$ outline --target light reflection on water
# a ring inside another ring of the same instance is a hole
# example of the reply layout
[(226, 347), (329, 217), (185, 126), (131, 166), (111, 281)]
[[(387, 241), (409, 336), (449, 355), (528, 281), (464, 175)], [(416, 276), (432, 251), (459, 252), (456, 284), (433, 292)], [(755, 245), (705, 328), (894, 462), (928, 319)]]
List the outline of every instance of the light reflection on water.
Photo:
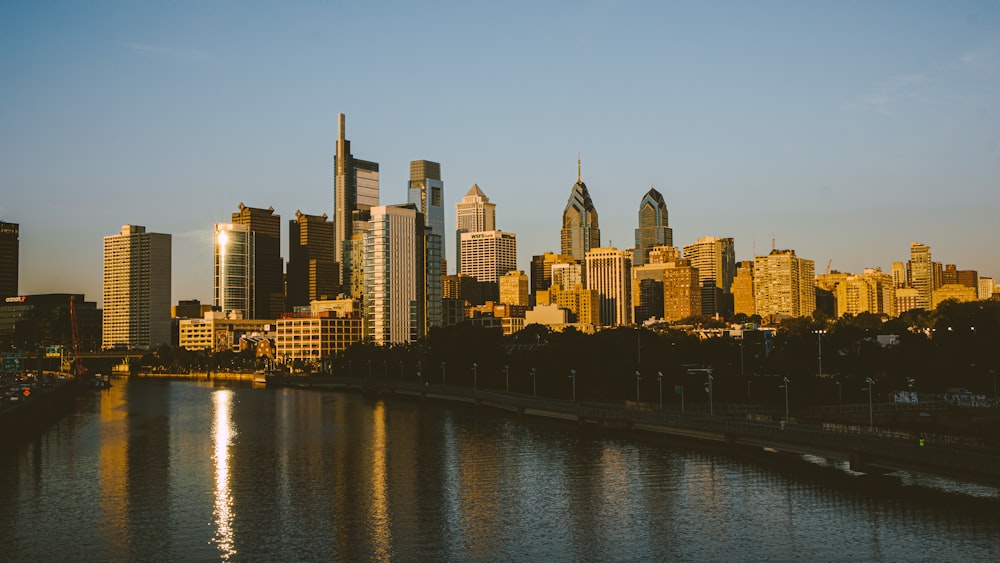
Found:
[(14, 560), (91, 559), (114, 560), (761, 560), (991, 560), (1000, 549), (1000, 524), (994, 500), (923, 500), (900, 494), (862, 492), (723, 456), (523, 417), (435, 403), (294, 390), (215, 388), (208, 384), (139, 382), (119, 381), (113, 390), (84, 402), (79, 412), (16, 451), (0, 454), (0, 558)]
[(215, 492), (214, 515), (215, 534), (213, 540), (218, 549), (220, 558), (227, 560), (236, 554), (233, 527), (233, 500), (230, 489), (230, 447), (235, 433), (232, 420), (232, 402), (233, 390), (221, 389), (212, 393), (214, 420), (212, 431)]

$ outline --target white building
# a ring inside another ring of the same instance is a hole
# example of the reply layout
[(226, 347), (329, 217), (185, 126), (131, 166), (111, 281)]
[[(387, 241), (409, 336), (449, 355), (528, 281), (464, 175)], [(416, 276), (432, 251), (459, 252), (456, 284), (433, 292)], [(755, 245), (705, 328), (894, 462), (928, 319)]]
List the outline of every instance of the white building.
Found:
[(586, 253), (586, 288), (598, 291), (600, 306), (600, 324), (607, 326), (631, 325), (633, 314), (631, 300), (631, 271), (632, 251), (608, 247), (594, 248)]
[(124, 347), (128, 349), (148, 348), (170, 343), (171, 256), (171, 234), (147, 233), (144, 226), (123, 225), (120, 234), (104, 237), (102, 349)]
[(370, 226), (364, 237), (364, 283), (365, 330), (368, 337), (375, 343), (381, 345), (412, 342), (421, 335), (424, 304), (423, 281), (425, 259), (423, 250), (424, 230), (423, 219), (413, 206), (407, 205), (379, 206), (372, 208)]
[(474, 277), (481, 282), (497, 283), (501, 276), (512, 270), (516, 270), (516, 234), (497, 230), (490, 231), (464, 232), (460, 234), (460, 272)]

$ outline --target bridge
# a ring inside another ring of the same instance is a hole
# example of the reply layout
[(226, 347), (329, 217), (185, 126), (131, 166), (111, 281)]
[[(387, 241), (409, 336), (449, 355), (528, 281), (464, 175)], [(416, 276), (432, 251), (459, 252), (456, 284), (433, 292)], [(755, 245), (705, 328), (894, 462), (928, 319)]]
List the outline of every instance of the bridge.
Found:
[(1000, 486), (1000, 449), (996, 448), (931, 439), (926, 441), (907, 433), (863, 429), (838, 425), (821, 425), (754, 419), (744, 416), (683, 413), (673, 409), (659, 409), (647, 404), (639, 408), (609, 404), (542, 398), (502, 391), (394, 380), (338, 377), (273, 376), (268, 378), (268, 385), (337, 390), (415, 397), (478, 405), (533, 416), (568, 421), (610, 429), (632, 430), (712, 443), (739, 450), (769, 451), (798, 455), (809, 455), (847, 463), (852, 470), (862, 473), (879, 475), (899, 471), (940, 476)]

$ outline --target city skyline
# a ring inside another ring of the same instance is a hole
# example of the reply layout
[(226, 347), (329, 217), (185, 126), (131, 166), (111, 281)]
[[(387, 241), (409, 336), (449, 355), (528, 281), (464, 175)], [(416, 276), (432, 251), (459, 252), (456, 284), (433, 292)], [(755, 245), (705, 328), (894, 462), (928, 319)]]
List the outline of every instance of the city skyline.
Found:
[[(380, 205), (405, 204), (411, 160), (440, 162), (445, 185), (445, 232), (455, 230), (450, 210), (475, 183), (498, 205), (498, 224), (519, 237), (517, 268), (528, 272), (531, 256), (560, 251), (560, 216), (573, 183), (574, 159), (582, 153), (582, 176), (601, 218), (601, 246), (632, 248), (639, 201), (652, 183), (663, 195), (678, 248), (707, 236), (734, 238), (736, 261), (768, 253), (772, 239), (818, 265), (854, 273), (908, 259), (911, 241), (929, 245), (936, 260), (996, 278), (1000, 272), (991, 212), (1000, 209), (1000, 65), (1000, 7), (989, 4), (834, 6), (799, 7), (795, 4), (687, 6), (611, 5), (446, 9), (398, 6), (375, 24), (359, 6), (58, 5), (5, 6), (0, 25), (5, 46), (0, 62), (7, 84), (0, 137), (0, 220), (20, 224), (20, 293), (78, 292), (100, 300), (102, 236), (127, 223), (174, 235), (173, 303), (185, 298), (212, 302), (212, 225), (226, 221), (239, 202), (290, 218), (296, 212), (332, 216), (337, 113), (350, 117), (351, 152), (379, 164)], [(412, 25), (428, 25), (439, 33), (422, 45), (396, 43)], [(405, 89), (428, 71), (423, 59), (438, 67), (433, 89)], [(287, 224), (282, 223), (281, 257), (289, 260)], [(448, 235), (444, 256), (453, 258), (455, 241)]]

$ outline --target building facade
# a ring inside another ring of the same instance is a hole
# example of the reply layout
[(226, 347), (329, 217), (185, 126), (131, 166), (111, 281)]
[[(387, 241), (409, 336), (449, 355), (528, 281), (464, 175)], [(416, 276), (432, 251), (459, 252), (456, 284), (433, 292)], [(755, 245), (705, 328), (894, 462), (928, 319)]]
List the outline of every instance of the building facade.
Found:
[(362, 322), (361, 317), (349, 316), (344, 317), (327, 313), (307, 317), (293, 317), (278, 319), (275, 324), (275, 356), (279, 362), (299, 361), (316, 365), (321, 361), (347, 349), (351, 345), (361, 341), (363, 337)]
[(496, 231), (495, 206), (476, 183), (470, 189), (456, 206), (456, 263), (457, 273), (469, 273), (462, 270), (460, 242), (462, 233), (489, 231)]
[(633, 264), (636, 266), (648, 263), (650, 250), (658, 246), (673, 246), (672, 230), (669, 226), (667, 207), (662, 195), (653, 186), (641, 200), (638, 215), (638, 227), (635, 231), (635, 246)]
[(363, 245), (363, 236), (371, 216), (371, 208), (379, 205), (379, 163), (357, 159), (351, 153), (350, 141), (346, 139), (345, 114), (338, 114), (338, 137), (335, 156), (334, 217), (335, 232), (334, 247), (340, 258), (340, 279), (345, 292), (351, 292), (352, 287), (356, 290), (361, 286), (361, 263), (350, 258), (357, 255)]
[(246, 224), (220, 223), (215, 225), (214, 246), (214, 305), (217, 310), (222, 312), (225, 317), (241, 319), (254, 319), (254, 298), (255, 294), (253, 286), (254, 254), (254, 234)]
[(289, 221), (289, 257), (286, 281), (287, 290), (286, 305), (289, 310), (307, 306), (314, 300), (332, 299), (340, 293), (339, 266), (336, 260), (334, 237), (335, 233), (334, 225), (325, 214), (319, 216), (306, 214), (296, 211), (296, 218)]
[(663, 319), (669, 322), (676, 322), (701, 313), (701, 293), (698, 269), (692, 266), (691, 261), (686, 259), (679, 259), (667, 264), (663, 279)]
[(511, 270), (500, 277), (499, 284), (499, 301), (501, 304), (525, 307), (529, 307), (528, 277), (523, 271), (517, 270)]
[(424, 276), (426, 265), (424, 246), (424, 219), (413, 205), (375, 206), (371, 210), (371, 225), (364, 238), (365, 248), (364, 271), (365, 286), (364, 299), (366, 336), (377, 345), (383, 345), (412, 342), (423, 336), (425, 307)]
[(517, 239), (516, 234), (497, 230), (489, 231), (467, 232), (461, 233), (459, 242), (460, 268), (461, 273), (475, 277), (479, 282), (497, 283), (500, 277), (510, 271), (517, 269), (516, 262)]
[(577, 262), (583, 262), (588, 251), (600, 247), (600, 235), (598, 215), (586, 185), (582, 181), (579, 159), (578, 161), (578, 181), (573, 186), (562, 216), (561, 245), (561, 254), (572, 256)]
[(120, 234), (104, 237), (102, 348), (148, 349), (171, 341), (171, 234), (147, 233), (145, 227), (133, 225), (123, 225)]
[(753, 261), (741, 261), (737, 266), (736, 274), (733, 280), (732, 290), (734, 306), (734, 314), (744, 314), (748, 316), (752, 316), (756, 314), (754, 299)]
[(789, 316), (794, 317), (811, 316), (816, 307), (816, 293), (814, 277), (814, 261), (795, 257), (794, 250), (774, 250), (770, 254), (755, 257), (754, 266), (755, 308), (760, 316)]
[(633, 313), (631, 299), (631, 265), (632, 255), (631, 251), (608, 247), (593, 248), (586, 253), (586, 288), (597, 291), (600, 301), (600, 324), (606, 326), (620, 326), (633, 324)]
[(733, 279), (736, 273), (734, 242), (733, 238), (702, 237), (692, 244), (684, 247), (684, 258), (691, 260), (691, 265), (699, 270), (700, 284), (703, 291), (702, 314), (706, 316), (722, 315), (727, 317), (732, 313), (723, 305), (727, 302), (725, 297), (720, 297), (717, 293), (730, 294)]
[[(423, 214), (426, 225), (430, 232), (439, 236), (441, 248), (445, 248), (446, 243), (444, 209), (443, 205), (444, 193), (444, 186), (441, 176), (441, 167), (439, 163), (426, 160), (416, 160), (410, 162), (410, 178), (408, 184), (408, 203), (413, 205)], [(441, 270), (441, 276), (446, 274), (446, 263), (442, 253)]]
[(917, 290), (918, 294), (917, 308), (931, 309), (932, 299), (932, 293), (935, 287), (934, 274), (935, 269), (931, 258), (931, 250), (929, 246), (913, 241), (910, 246), (909, 277), (909, 286)]
[(253, 301), (252, 318), (273, 319), (279, 316), (285, 310), (284, 293), (284, 268), (283, 259), (280, 254), (280, 215), (275, 215), (273, 207), (265, 209), (248, 207), (241, 202), (238, 207), (238, 211), (232, 214), (232, 223), (246, 225), (253, 234), (254, 239), (253, 252)]
[(19, 295), (18, 288), (19, 264), (19, 224), (0, 221), (0, 298), (12, 297)]

